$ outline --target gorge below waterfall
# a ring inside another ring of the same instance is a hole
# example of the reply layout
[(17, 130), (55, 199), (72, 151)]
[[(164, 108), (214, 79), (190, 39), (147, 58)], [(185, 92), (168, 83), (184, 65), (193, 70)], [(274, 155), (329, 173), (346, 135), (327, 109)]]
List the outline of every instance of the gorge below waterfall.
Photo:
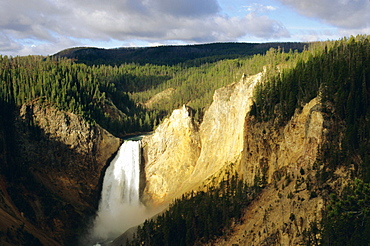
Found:
[(115, 157), (107, 169), (104, 178), (102, 189), (100, 204), (90, 237), (93, 243), (104, 242), (112, 240), (123, 232), (131, 227), (143, 222), (148, 215), (145, 206), (140, 202), (139, 189), (140, 177), (141, 141), (126, 140), (121, 146)]

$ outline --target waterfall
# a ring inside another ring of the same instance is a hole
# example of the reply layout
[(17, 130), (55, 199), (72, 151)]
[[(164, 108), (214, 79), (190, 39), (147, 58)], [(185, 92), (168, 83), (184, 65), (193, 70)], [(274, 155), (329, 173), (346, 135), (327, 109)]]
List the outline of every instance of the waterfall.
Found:
[(140, 154), (141, 150), (141, 145), (140, 141), (124, 141), (115, 157), (107, 169), (104, 178), (100, 203), (99, 206), (92, 233), (94, 240), (104, 241), (113, 239), (118, 236), (131, 227), (143, 222), (145, 218), (145, 208), (141, 203), (139, 197), (140, 163), (141, 158)]
[(103, 183), (102, 195), (101, 199), (100, 210), (108, 210), (113, 212), (121, 206), (122, 204), (139, 205), (139, 190), (140, 168), (140, 141), (125, 141), (120, 148), (116, 156), (108, 168), (107, 168)]

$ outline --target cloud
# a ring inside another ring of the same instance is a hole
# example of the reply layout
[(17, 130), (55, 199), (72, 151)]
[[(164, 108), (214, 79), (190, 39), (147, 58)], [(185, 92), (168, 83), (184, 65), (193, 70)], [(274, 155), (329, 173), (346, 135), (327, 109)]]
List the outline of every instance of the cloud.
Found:
[(249, 24), (247, 27), (249, 33), (253, 33), (254, 36), (261, 38), (267, 39), (274, 38), (289, 37), (290, 35), (287, 29), (280, 22), (272, 20), (266, 16), (259, 16), (251, 11), (246, 17), (247, 21)]
[(210, 0), (201, 0), (203, 1), (195, 0), (180, 1), (168, 0), (158, 0), (152, 2), (155, 9), (160, 13), (169, 14), (175, 16), (193, 16), (202, 17), (216, 14), (221, 10), (217, 2), (218, 1)]
[(302, 0), (298, 1), (294, 0), (278, 0), (282, 3), (290, 6), (298, 10), (302, 14), (309, 17), (318, 18), (323, 21), (330, 24), (340, 28), (349, 29), (357, 29), (368, 28), (370, 25), (370, 0)]
[(262, 12), (273, 11), (277, 9), (276, 7), (269, 5), (264, 5), (256, 3), (251, 4), (253, 5), (243, 6), (243, 9), (244, 7), (247, 11), (254, 12)]
[[(288, 32), (282, 24), (261, 14), (261, 5), (243, 17), (232, 17), (222, 14), (217, 0), (104, 0), (20, 0), (14, 1), (0, 0), (1, 5), (5, 7), (0, 9), (0, 52), (12, 54), (24, 54), (24, 52), (45, 52), (41, 54), (49, 54), (57, 52), (62, 46), (71, 44), (82, 45), (87, 41), (96, 42), (118, 40), (122, 42), (130, 42), (130, 40), (142, 40), (153, 43), (165, 43), (177, 41), (184, 42), (198, 42), (235, 41), (242, 36), (262, 37), (267, 39), (288, 36)], [(266, 7), (265, 10), (273, 10)]]
[[(14, 54), (16, 51), (16, 55), (31, 55), (29, 54), (44, 55), (53, 54), (57, 52), (66, 48), (71, 47), (81, 46), (81, 43), (75, 41), (75, 40), (68, 38), (63, 37), (59, 37), (57, 38), (51, 42), (36, 42), (32, 40), (25, 42), (24, 41), (20, 44), (18, 44), (18, 48), (16, 49), (11, 50)], [(1, 48), (1, 43), (0, 45), (0, 50)]]
[(21, 45), (16, 42), (12, 40), (6, 35), (0, 33), (0, 49), (1, 51), (7, 53), (5, 52), (10, 52), (21, 49)]

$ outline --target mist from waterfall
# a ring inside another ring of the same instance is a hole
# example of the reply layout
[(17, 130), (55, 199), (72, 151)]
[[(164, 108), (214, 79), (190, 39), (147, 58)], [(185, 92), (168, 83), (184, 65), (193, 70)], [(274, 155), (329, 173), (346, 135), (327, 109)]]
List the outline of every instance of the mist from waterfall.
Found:
[(145, 206), (141, 205), (139, 192), (141, 149), (141, 145), (140, 141), (125, 141), (121, 146), (116, 156), (107, 169), (104, 178), (100, 203), (98, 211), (91, 234), (91, 238), (96, 242), (102, 242), (114, 239), (128, 229), (143, 222), (148, 217)]

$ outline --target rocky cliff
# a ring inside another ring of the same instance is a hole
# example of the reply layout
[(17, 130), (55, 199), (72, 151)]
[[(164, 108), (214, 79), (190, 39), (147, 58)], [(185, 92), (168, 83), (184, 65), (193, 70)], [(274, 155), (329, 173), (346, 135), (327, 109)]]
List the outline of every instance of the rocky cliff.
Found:
[[(29, 163), (32, 168), (32, 172), (43, 183), (47, 183), (51, 182), (51, 187), (57, 187), (53, 192), (58, 192), (73, 204), (82, 204), (87, 201), (90, 204), (95, 201), (95, 194), (99, 184), (103, 168), (107, 165), (107, 161), (118, 149), (122, 141), (112, 135), (98, 125), (92, 125), (79, 116), (72, 113), (61, 111), (49, 106), (32, 102), (22, 106), (20, 110), (20, 122), (33, 122), (39, 137), (38, 141), (30, 135), (28, 131), (21, 134), (19, 139), (22, 143), (22, 154), (27, 157), (24, 161)], [(18, 129), (24, 130), (19, 123)], [(51, 173), (50, 167), (54, 170)], [(45, 166), (45, 163), (51, 164)], [(46, 177), (43, 174), (48, 173)]]
[(77, 243), (76, 239), (82, 227), (87, 221), (89, 215), (93, 214), (98, 202), (102, 175), (109, 160), (119, 148), (121, 141), (110, 134), (98, 125), (93, 125), (87, 122), (80, 116), (59, 110), (51, 106), (36, 100), (26, 104), (12, 113), (13, 124), (4, 124), (4, 141), (3, 157), (6, 164), (2, 171), (2, 198), (5, 202), (1, 208), (1, 215), (8, 220), (2, 220), (1, 227), (8, 231), (7, 239), (14, 238), (14, 242), (9, 244), (22, 244), (22, 240), (29, 241), (29, 238), (23, 239), (18, 235), (27, 235), (36, 242), (40, 241), (43, 245), (73, 244)]
[[(324, 121), (319, 100), (315, 98), (304, 106), (301, 112), (297, 111), (288, 123), (282, 127), (276, 127), (273, 122), (256, 123), (253, 117), (247, 117), (246, 121), (244, 149), (239, 168), (248, 184), (252, 184), (258, 180), (266, 186), (259, 197), (249, 207), (245, 214), (244, 223), (234, 228), (235, 233), (229, 238), (235, 243), (239, 243), (243, 245), (298, 245), (304, 242), (304, 232), (309, 231), (313, 223), (321, 220), (321, 210), (324, 204), (323, 199), (317, 195), (315, 186), (316, 182), (313, 166), (316, 161), (319, 149), (323, 141)], [(218, 245), (229, 245), (230, 242), (219, 240)]]
[(190, 187), (195, 184), (201, 182), (221, 169), (226, 165), (232, 163), (237, 164), (240, 162), (242, 154), (244, 150), (244, 141), (246, 118), (249, 113), (251, 107), (254, 88), (256, 84), (260, 82), (263, 73), (258, 74), (250, 77), (243, 76), (241, 80), (228, 86), (219, 89), (214, 93), (213, 102), (204, 115), (203, 121), (200, 126), (199, 134), (202, 145), (201, 153), (197, 161), (195, 169), (189, 181), (191, 181), (183, 187)]
[(160, 204), (166, 201), (170, 198), (176, 197), (179, 193), (180, 186), (189, 178), (193, 171), (195, 165), (200, 153), (201, 144), (198, 132), (198, 127), (192, 118), (192, 110), (184, 105), (181, 109), (175, 110), (169, 118), (164, 120), (162, 124), (158, 126), (154, 134), (144, 137), (142, 141), (143, 143), (145, 163), (145, 180), (146, 184), (144, 192), (144, 200), (149, 203)]
[[(259, 122), (249, 114), (251, 107), (254, 86), (261, 81), (262, 73), (247, 78), (244, 76), (239, 82), (217, 90), (212, 104), (206, 112), (202, 123), (198, 126), (192, 120), (189, 107), (184, 107), (175, 111), (170, 118), (160, 125), (153, 135), (145, 137), (146, 175), (146, 191), (147, 200), (155, 204), (167, 202), (187, 191), (201, 189), (202, 182), (211, 177), (219, 179), (216, 175), (231, 163), (248, 184), (265, 186), (260, 196), (247, 208), (243, 225), (234, 225), (233, 234), (226, 240), (218, 240), (215, 244), (222, 245), (238, 244), (247, 245), (295, 245), (305, 242), (311, 229), (321, 218), (321, 213), (324, 203), (317, 185), (318, 181), (316, 160), (327, 131), (319, 98), (314, 98), (301, 109), (297, 110), (288, 123), (282, 126), (273, 121)], [(344, 180), (346, 176), (344, 171), (342, 175)]]
[(155, 204), (167, 202), (186, 191), (197, 187), (207, 178), (220, 170), (227, 164), (240, 162), (244, 146), (244, 130), (246, 117), (250, 109), (253, 87), (261, 80), (261, 73), (248, 78), (245, 76), (238, 82), (217, 90), (214, 95), (214, 101), (205, 113), (202, 123), (198, 126), (192, 119), (191, 109), (185, 106), (180, 109), (174, 111), (170, 118), (166, 119), (158, 128), (153, 135), (148, 136), (143, 139), (146, 159), (145, 166), (146, 182), (145, 195)]

